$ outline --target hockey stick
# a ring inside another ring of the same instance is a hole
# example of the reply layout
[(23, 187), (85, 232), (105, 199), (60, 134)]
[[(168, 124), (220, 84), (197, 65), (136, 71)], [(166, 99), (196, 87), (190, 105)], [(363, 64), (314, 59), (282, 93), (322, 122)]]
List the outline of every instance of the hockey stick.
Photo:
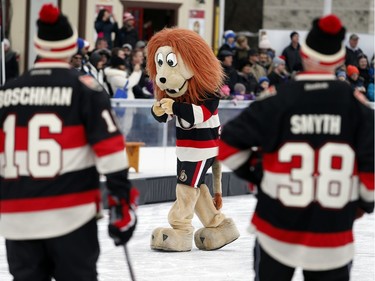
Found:
[(132, 281), (136, 281), (132, 265), (131, 264), (129, 256), (128, 251), (126, 244), (123, 245), (123, 246), (125, 254), (125, 256), (128, 267), (131, 278)]

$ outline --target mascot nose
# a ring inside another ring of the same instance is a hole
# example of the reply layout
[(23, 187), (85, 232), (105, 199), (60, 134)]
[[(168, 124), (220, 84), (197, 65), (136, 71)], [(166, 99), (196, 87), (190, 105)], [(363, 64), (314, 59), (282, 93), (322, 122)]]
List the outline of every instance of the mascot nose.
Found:
[(164, 84), (165, 82), (166, 84), (166, 78), (162, 77), (158, 79), (160, 80), (159, 81)]

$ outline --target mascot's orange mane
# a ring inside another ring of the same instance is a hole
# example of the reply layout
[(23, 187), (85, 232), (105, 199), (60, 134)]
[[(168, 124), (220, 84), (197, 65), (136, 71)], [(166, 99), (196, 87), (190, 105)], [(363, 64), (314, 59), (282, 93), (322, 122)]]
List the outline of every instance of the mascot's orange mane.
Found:
[(168, 46), (172, 47), (175, 53), (181, 56), (185, 64), (194, 74), (192, 78), (188, 80), (188, 88), (185, 94), (175, 99), (176, 101), (197, 104), (211, 94), (219, 91), (223, 83), (224, 73), (220, 63), (209, 46), (200, 35), (193, 31), (185, 29), (173, 28), (167, 28), (155, 34), (147, 44), (147, 67), (149, 76), (154, 83), (155, 95), (158, 100), (165, 97), (170, 97), (155, 84), (156, 73), (155, 54), (159, 47)]

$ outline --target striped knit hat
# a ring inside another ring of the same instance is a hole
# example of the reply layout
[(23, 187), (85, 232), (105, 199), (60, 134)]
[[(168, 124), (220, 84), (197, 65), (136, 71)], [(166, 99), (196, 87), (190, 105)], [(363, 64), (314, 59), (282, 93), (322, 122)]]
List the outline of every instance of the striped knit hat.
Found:
[(74, 55), (77, 51), (77, 38), (78, 38), (76, 30), (70, 24), (66, 16), (63, 15), (58, 8), (51, 4), (44, 4), (39, 13), (39, 18), (37, 21), (38, 31), (34, 38), (34, 44), (38, 55), (44, 58), (66, 58)]
[(304, 59), (308, 59), (313, 60), (323, 66), (338, 66), (344, 63), (346, 51), (343, 42), (346, 30), (343, 26), (339, 18), (335, 15), (331, 14), (314, 20), (312, 24), (312, 28), (308, 34), (305, 41), (301, 43), (301, 57)]

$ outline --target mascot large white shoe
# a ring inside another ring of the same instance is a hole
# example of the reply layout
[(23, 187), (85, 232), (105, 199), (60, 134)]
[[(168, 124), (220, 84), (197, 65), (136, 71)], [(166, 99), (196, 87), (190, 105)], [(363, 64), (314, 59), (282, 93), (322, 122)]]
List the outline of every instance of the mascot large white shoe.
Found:
[[(220, 163), (216, 161), (220, 123), (218, 115), (218, 108), (220, 97), (218, 91), (222, 85), (224, 75), (221, 65), (206, 42), (195, 31), (175, 28), (169, 28), (156, 33), (147, 44), (148, 55), (147, 67), (150, 77), (154, 83), (155, 93), (157, 99), (152, 108), (152, 113), (155, 119), (160, 122), (167, 122), (176, 116), (176, 137), (177, 173), (176, 200), (168, 213), (168, 221), (171, 227), (167, 228), (159, 227), (152, 232), (150, 247), (155, 250), (179, 252), (192, 250), (192, 240), (200, 250), (216, 250), (234, 241), (239, 237), (239, 233), (232, 219), (226, 217), (220, 210), (222, 204), (221, 191), (221, 168)], [(206, 172), (212, 167), (214, 187), (214, 200), (208, 188), (204, 183)], [(195, 232), (191, 222), (195, 213), (204, 227)]]

